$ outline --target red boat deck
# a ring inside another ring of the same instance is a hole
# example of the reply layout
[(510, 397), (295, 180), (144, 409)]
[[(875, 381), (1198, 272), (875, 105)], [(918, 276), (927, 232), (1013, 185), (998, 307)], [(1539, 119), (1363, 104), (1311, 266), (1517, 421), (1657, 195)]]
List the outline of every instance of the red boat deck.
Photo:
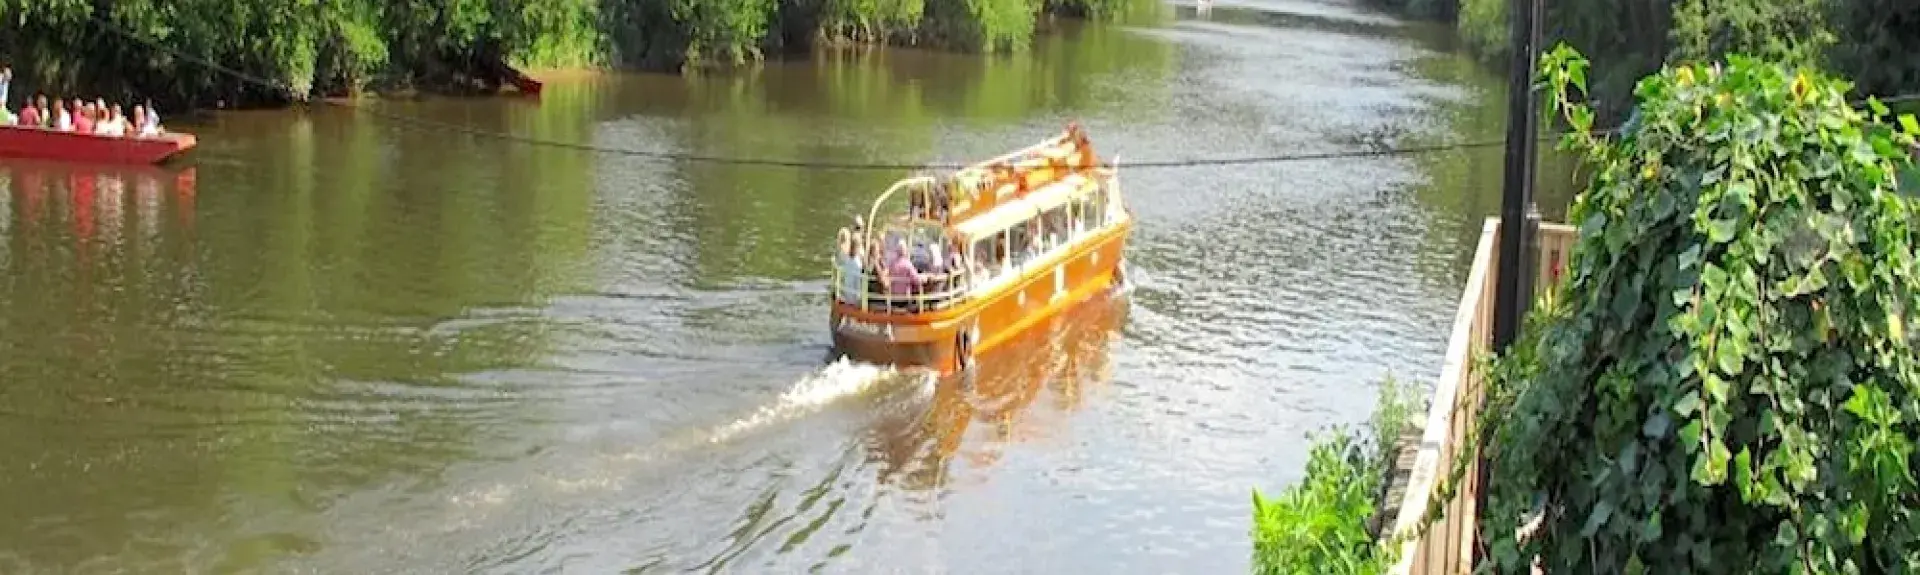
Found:
[(132, 164), (156, 164), (196, 146), (198, 141), (191, 133), (169, 133), (151, 137), (130, 136), (126, 137), (104, 136), (28, 127), (0, 126), (0, 157), (41, 159), (78, 162)]

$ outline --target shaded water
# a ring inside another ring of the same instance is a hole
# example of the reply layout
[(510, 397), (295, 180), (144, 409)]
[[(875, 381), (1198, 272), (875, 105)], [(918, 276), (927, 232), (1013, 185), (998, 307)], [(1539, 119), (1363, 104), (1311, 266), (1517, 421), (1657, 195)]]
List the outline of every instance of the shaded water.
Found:
[[(1425, 155), (1122, 172), (1139, 221), (1129, 251), (1136, 288), (1127, 298), (1092, 302), (1035, 332), (964, 385), (861, 365), (825, 364), (827, 253), (835, 230), (899, 173), (728, 166), (529, 146), (407, 126), (345, 108), (229, 114), (194, 129), (203, 143), (184, 169), (112, 169), (6, 162), (0, 169), (0, 489), (0, 573), (193, 572), (1081, 572), (1221, 573), (1246, 570), (1249, 488), (1273, 489), (1298, 477), (1309, 429), (1364, 418), (1380, 376), (1432, 379), (1480, 220), (1498, 209), (1500, 150), (1488, 147)], [(1447, 47), (1442, 30), (1400, 22), (1336, 0), (1275, 0), (1167, 10), (1126, 26), (1071, 27), (1022, 55), (990, 58), (900, 50), (854, 52), (769, 65), (758, 73), (705, 77), (614, 75), (549, 83), (544, 100), (386, 102), (381, 111), (540, 138), (636, 150), (835, 162), (955, 161), (984, 157), (1082, 120), (1102, 153), (1137, 160), (1333, 152), (1390, 145), (1498, 139), (1502, 83)], [(1542, 206), (1554, 218), (1565, 193), (1548, 193)]]

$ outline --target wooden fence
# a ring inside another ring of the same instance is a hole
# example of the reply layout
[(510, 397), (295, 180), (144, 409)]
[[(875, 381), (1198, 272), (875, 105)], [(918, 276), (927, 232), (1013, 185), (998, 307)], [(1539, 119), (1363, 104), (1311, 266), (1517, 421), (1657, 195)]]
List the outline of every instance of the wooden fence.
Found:
[[(1490, 348), (1492, 332), (1499, 222), (1497, 218), (1486, 219), (1451, 332), (1439, 379), (1435, 384), (1423, 434), (1417, 447), (1404, 498), (1400, 502), (1392, 534), (1416, 530), (1435, 496), (1435, 488), (1453, 468), (1453, 462), (1477, 422), (1484, 392), (1474, 357)], [(1405, 543), (1390, 573), (1394, 575), (1469, 574), (1474, 566), (1478, 511), (1475, 507), (1480, 491), (1478, 462), (1473, 462), (1454, 498), (1444, 503), (1444, 514), (1423, 537)], [(1568, 255), (1578, 236), (1575, 227), (1542, 223), (1537, 234), (1539, 259), (1534, 289), (1536, 295), (1552, 287), (1567, 267)]]

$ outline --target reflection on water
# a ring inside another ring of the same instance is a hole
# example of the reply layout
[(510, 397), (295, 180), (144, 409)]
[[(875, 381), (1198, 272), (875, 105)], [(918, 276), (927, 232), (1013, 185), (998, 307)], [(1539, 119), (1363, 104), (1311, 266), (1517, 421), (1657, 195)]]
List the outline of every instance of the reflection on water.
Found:
[[(1103, 295), (1080, 304), (1020, 335), (1011, 343), (981, 358), (979, 369), (941, 381), (924, 410), (906, 412), (915, 417), (882, 416), (870, 432), (873, 454), (879, 458), (881, 483), (915, 490), (947, 487), (955, 483), (953, 469), (960, 467), (960, 486), (983, 478), (1008, 444), (1046, 436), (1049, 427), (1079, 406), (1089, 389), (1109, 384), (1112, 376), (1109, 348), (1124, 322), (1128, 299)], [(1043, 394), (1049, 398), (1042, 406), (1034, 405)], [(963, 438), (975, 438), (963, 451)], [(1048, 414), (1030, 413), (1043, 408)]]
[[(184, 170), (0, 165), (0, 460), (0, 573), (179, 572), (856, 572), (1228, 572), (1245, 570), (1247, 490), (1274, 487), (1299, 474), (1307, 429), (1364, 417), (1380, 374), (1433, 378), (1479, 220), (1498, 207), (1499, 150), (1125, 173), (1138, 221), (1129, 249), (1132, 296), (1086, 304), (984, 362), (970, 380), (940, 381), (852, 363), (825, 364), (828, 251), (835, 231), (900, 173), (729, 166), (529, 146), (390, 123), (346, 107), (223, 114), (193, 129), (202, 141)], [(830, 162), (952, 162), (987, 157), (1081, 120), (1104, 155), (1143, 160), (1336, 152), (1500, 136), (1501, 84), (1419, 25), (1404, 25), (1340, 0), (1222, 0), (1202, 19), (1190, 7), (1143, 1), (1121, 26), (1065, 26), (1023, 54), (986, 57), (904, 50), (850, 50), (723, 75), (603, 75), (549, 82), (542, 98), (369, 102), (384, 112), (539, 138), (631, 150)], [(1541, 194), (1550, 218), (1565, 193)]]

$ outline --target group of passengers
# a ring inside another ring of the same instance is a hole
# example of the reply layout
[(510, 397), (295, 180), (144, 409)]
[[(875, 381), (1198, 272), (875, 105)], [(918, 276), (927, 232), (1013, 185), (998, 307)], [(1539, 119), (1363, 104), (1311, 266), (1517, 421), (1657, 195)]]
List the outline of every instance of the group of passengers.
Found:
[(918, 219), (928, 219), (944, 221), (949, 214), (949, 209), (951, 202), (951, 183), (944, 181), (924, 190), (916, 190), (910, 195), (909, 208), (912, 217)]
[(50, 104), (46, 95), (39, 95), (27, 100), (17, 116), (5, 105), (12, 74), (10, 67), (0, 67), (0, 125), (37, 128), (94, 135), (118, 137), (151, 137), (163, 134), (158, 113), (152, 108), (150, 100), (146, 106), (134, 105), (131, 118), (125, 115), (119, 103), (110, 105), (103, 99), (97, 98), (91, 103), (78, 98), (70, 101), (56, 97)]
[(858, 304), (865, 293), (884, 294), (879, 299), (886, 303), (914, 308), (919, 308), (918, 296), (944, 293), (956, 287), (956, 280), (966, 268), (965, 259), (958, 245), (950, 241), (912, 241), (898, 232), (891, 232), (885, 237), (862, 242), (865, 236), (863, 223), (857, 217), (853, 227), (839, 229), (835, 258), (841, 282), (837, 289), (841, 300)]

